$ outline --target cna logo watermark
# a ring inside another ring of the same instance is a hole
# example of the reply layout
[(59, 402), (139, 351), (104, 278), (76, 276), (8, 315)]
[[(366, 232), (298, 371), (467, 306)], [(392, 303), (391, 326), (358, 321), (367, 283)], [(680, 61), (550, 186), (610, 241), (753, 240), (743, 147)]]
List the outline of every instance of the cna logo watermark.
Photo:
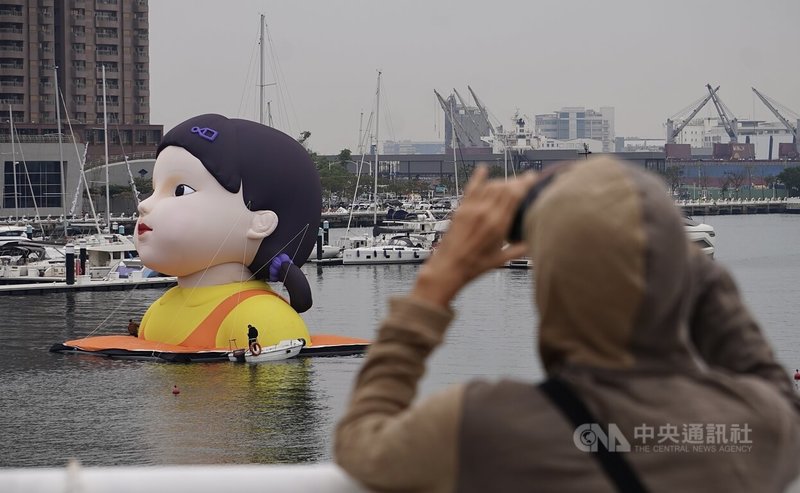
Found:
[(616, 424), (609, 424), (607, 433), (598, 423), (588, 423), (580, 425), (576, 428), (573, 434), (573, 442), (578, 449), (585, 452), (597, 452), (600, 444), (606, 449), (611, 452), (631, 452), (631, 445)]
[(753, 443), (750, 435), (752, 430), (748, 424), (692, 423), (679, 425), (669, 423), (657, 426), (644, 424), (634, 427), (632, 443), (616, 424), (611, 423), (606, 427), (596, 423), (585, 423), (574, 429), (573, 440), (575, 447), (584, 452), (598, 452), (601, 448), (610, 452), (651, 452), (736, 453), (751, 452)]

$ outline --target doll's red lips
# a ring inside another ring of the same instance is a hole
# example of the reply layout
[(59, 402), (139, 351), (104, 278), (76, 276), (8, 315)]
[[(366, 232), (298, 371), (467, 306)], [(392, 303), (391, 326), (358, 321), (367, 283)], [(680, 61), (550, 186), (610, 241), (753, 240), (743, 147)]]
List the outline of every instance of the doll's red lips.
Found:
[(139, 235), (152, 230), (149, 226), (143, 223), (139, 223), (137, 227), (137, 231)]

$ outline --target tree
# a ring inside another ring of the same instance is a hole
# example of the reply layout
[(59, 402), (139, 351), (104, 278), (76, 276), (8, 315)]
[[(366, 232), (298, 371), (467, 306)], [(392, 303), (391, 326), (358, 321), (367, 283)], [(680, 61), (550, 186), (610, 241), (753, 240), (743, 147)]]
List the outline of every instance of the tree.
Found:
[(344, 148), (339, 154), (335, 160), (331, 160), (314, 152), (309, 153), (317, 168), (320, 178), (323, 197), (326, 197), (329, 202), (333, 202), (333, 197), (337, 196), (340, 202), (344, 197), (351, 197), (355, 187), (355, 176), (347, 171), (347, 163), (350, 162), (350, 151)]
[[(500, 166), (493, 165), (489, 167), (489, 178), (503, 178), (506, 176), (506, 172), (501, 164)], [(510, 177), (513, 173), (509, 170), (508, 174)]]
[(341, 150), (337, 157), (337, 160), (340, 164), (345, 165), (352, 160), (352, 152), (348, 149), (346, 148)]
[[(776, 176), (771, 175), (767, 175), (763, 177), (763, 183), (765, 188), (768, 189), (772, 188), (773, 190), (773, 199), (774, 197), (774, 185), (776, 182)], [(764, 197), (764, 193), (763, 195), (764, 190), (762, 188), (762, 198)]]
[(749, 163), (744, 165), (744, 171), (746, 174), (748, 190), (748, 199), (752, 199), (753, 177), (754, 164)]
[(729, 184), (731, 189), (735, 192), (737, 200), (740, 197), (740, 190), (743, 183), (746, 177), (745, 173), (740, 171), (741, 172), (726, 171), (725, 173), (726, 179)]
[(699, 163), (698, 168), (698, 181), (702, 191), (704, 200), (706, 197), (707, 199), (706, 195), (709, 184), (709, 177), (703, 165)]
[(138, 192), (143, 196), (149, 196), (153, 191), (152, 179), (148, 178), (140, 177), (134, 177), (134, 183)]
[(780, 172), (775, 179), (784, 184), (786, 189), (787, 195), (791, 197), (800, 196), (800, 167), (789, 167)]
[(667, 167), (661, 174), (669, 186), (671, 194), (673, 197), (682, 184), (685, 169), (685, 165), (673, 165)]

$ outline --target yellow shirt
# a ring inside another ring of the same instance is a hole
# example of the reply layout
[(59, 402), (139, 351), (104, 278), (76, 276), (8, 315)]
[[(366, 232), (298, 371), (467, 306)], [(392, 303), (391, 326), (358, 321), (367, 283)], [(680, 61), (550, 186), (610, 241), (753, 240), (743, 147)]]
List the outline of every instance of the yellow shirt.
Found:
[(248, 323), (258, 330), (258, 342), (263, 346), (273, 345), (282, 340), (302, 338), (310, 344), (310, 336), (302, 318), (263, 281), (254, 280), (245, 282), (194, 288), (173, 287), (149, 307), (142, 320), (138, 337), (150, 341), (201, 348), (229, 350), (248, 347)]

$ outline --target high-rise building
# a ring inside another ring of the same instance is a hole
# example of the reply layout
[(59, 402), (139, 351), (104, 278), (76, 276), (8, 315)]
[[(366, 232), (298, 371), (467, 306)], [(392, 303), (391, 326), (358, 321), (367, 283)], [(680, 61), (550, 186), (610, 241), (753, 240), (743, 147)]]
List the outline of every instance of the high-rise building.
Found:
[[(60, 110), (63, 123), (69, 117), (78, 141), (90, 143), (89, 159), (99, 156), (96, 144), (104, 143), (103, 67), (105, 71), (106, 110), (110, 144), (121, 145), (125, 150), (112, 149), (111, 154), (128, 154), (153, 147), (160, 139), (164, 127), (150, 124), (149, 84), (148, 0), (0, 0), (0, 121), (8, 122), (9, 112), (22, 141), (27, 136), (45, 136), (56, 132), (56, 79), (63, 101)], [(1, 125), (0, 138), (7, 139), (10, 126)]]
[(565, 107), (556, 112), (536, 115), (535, 122), (537, 134), (545, 137), (560, 140), (589, 139), (603, 141), (603, 152), (611, 152), (614, 148), (614, 107), (601, 107), (599, 112), (581, 107)]

